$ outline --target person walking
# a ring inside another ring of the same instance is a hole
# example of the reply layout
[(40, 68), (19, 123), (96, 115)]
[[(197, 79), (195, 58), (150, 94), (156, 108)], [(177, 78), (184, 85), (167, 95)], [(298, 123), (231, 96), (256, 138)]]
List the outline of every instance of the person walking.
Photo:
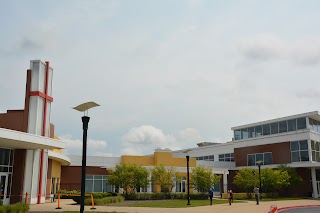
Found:
[(231, 188), (230, 188), (227, 193), (228, 193), (229, 206), (230, 204), (231, 206), (231, 204), (233, 201), (233, 192)]
[(255, 194), (256, 201), (256, 205), (259, 205), (259, 189), (256, 185), (253, 190)]
[(210, 200), (210, 205), (212, 205), (212, 201), (214, 190), (213, 186), (212, 188), (211, 186), (208, 190), (208, 196)]

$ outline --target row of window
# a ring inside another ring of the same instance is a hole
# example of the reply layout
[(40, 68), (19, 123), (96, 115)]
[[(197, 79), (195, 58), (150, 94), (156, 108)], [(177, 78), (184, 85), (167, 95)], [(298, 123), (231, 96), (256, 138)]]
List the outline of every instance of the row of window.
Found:
[(247, 165), (250, 166), (258, 165), (260, 162), (260, 165), (268, 165), (272, 164), (272, 154), (271, 152), (267, 152), (265, 153), (260, 153), (248, 154), (247, 157)]
[(229, 153), (225, 154), (219, 154), (219, 161), (229, 161), (234, 162), (234, 153)]
[(235, 140), (239, 140), (244, 139), (256, 137), (267, 135), (282, 133), (287, 132), (294, 131), (302, 129), (306, 129), (306, 118), (304, 117), (305, 118), (292, 119), (268, 124), (257, 126), (235, 130), (234, 132), (234, 136)]
[(214, 155), (209, 155), (211, 156), (205, 156), (195, 157), (197, 161), (198, 160), (203, 160), (210, 161), (214, 161)]
[(14, 154), (14, 150), (8, 149), (0, 148), (0, 166), (12, 166), (13, 164)]
[(88, 192), (112, 192), (114, 189), (114, 187), (108, 183), (108, 176), (104, 175), (86, 175), (85, 187), (85, 191)]

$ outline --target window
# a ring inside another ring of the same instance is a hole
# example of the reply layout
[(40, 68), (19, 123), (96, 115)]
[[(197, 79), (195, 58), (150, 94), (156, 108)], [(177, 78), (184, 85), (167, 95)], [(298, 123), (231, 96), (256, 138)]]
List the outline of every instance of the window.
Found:
[(296, 119), (292, 119), (294, 120), (290, 120), (286, 121), (288, 122), (288, 131), (296, 131), (297, 127), (296, 129)]
[(86, 175), (85, 190), (87, 192), (109, 192), (115, 187), (113, 187), (109, 184), (108, 183), (108, 179), (106, 175)]
[(319, 162), (320, 162), (320, 143), (315, 141), (311, 141), (312, 153), (312, 161)]
[(270, 123), (271, 130), (271, 134), (275, 134), (279, 133), (279, 124), (277, 123), (272, 123), (271, 125)]
[(242, 134), (242, 138), (245, 139), (249, 138), (248, 137), (248, 129), (246, 128), (241, 130)]
[(228, 161), (231, 162), (229, 161), (233, 162), (234, 160), (234, 154), (232, 153), (229, 153), (225, 154), (219, 154), (219, 161)]
[(270, 125), (268, 124), (264, 125), (263, 126), (263, 135), (270, 135)]
[(292, 141), (291, 144), (291, 160), (292, 162), (309, 161), (308, 146), (307, 140), (303, 140), (299, 141)]
[(213, 161), (214, 161), (214, 155), (209, 155), (211, 156), (205, 156), (195, 157), (197, 161), (198, 160)]
[(252, 128), (248, 128), (248, 137), (250, 138), (255, 137), (254, 131), (254, 127), (250, 127)]
[(241, 134), (241, 130), (235, 130), (234, 133), (235, 140), (239, 140), (242, 139)]
[(297, 127), (298, 131), (300, 129), (306, 129), (306, 118), (305, 117), (303, 118), (298, 118), (297, 121)]
[(282, 121), (280, 122), (279, 123), (279, 133), (287, 132), (287, 121)]
[(258, 137), (262, 135), (262, 126), (256, 126), (255, 129), (255, 136)]
[(264, 153), (260, 153), (248, 154), (247, 156), (247, 160), (248, 166), (252, 166), (257, 165), (256, 162), (258, 161), (262, 161), (261, 165), (268, 165), (272, 164), (272, 154), (271, 152), (268, 152)]
[(183, 177), (181, 182), (176, 181), (176, 192), (186, 192), (186, 179), (187, 178)]

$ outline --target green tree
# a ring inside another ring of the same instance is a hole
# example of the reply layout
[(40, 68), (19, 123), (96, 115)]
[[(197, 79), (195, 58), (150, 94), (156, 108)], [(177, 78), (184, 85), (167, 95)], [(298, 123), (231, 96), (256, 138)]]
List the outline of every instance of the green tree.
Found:
[(258, 174), (257, 170), (250, 168), (245, 168), (238, 171), (237, 172), (233, 182), (236, 186), (244, 190), (248, 193), (252, 192), (254, 186), (258, 186), (259, 184), (259, 176), (255, 174)]
[(180, 176), (178, 172), (175, 171), (173, 167), (167, 168), (162, 165), (158, 166), (156, 166), (151, 170), (152, 176), (154, 182), (160, 185), (162, 193), (163, 192), (171, 192), (175, 182), (178, 181), (178, 182), (181, 181), (182, 177)]
[(303, 180), (297, 173), (295, 169), (296, 168), (289, 167), (286, 165), (280, 165), (276, 168), (282, 172), (286, 171), (288, 174), (290, 178), (289, 179), (289, 184), (292, 185), (298, 185), (302, 183), (303, 181)]
[(288, 186), (290, 177), (287, 171), (274, 170), (270, 168), (265, 168), (261, 170), (261, 179), (263, 184), (263, 188), (265, 191), (272, 192), (276, 192), (280, 189)]
[(130, 192), (135, 192), (138, 187), (147, 187), (148, 185), (148, 170), (140, 166), (133, 164), (121, 164), (123, 163), (116, 165), (115, 169), (111, 171), (111, 175), (109, 177), (109, 182), (117, 187), (123, 188), (126, 194)]
[(212, 169), (210, 167), (198, 166), (195, 168), (193, 168), (191, 176), (191, 184), (197, 191), (202, 192), (207, 192), (207, 189), (212, 186), (213, 186), (218, 182), (221, 177), (212, 173)]

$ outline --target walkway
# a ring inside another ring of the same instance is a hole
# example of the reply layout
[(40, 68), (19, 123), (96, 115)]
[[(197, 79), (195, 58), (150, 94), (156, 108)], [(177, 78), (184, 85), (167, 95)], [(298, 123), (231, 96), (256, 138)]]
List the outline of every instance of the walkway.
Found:
[[(214, 212), (231, 213), (265, 213), (269, 210), (271, 205), (275, 205), (279, 207), (277, 208), (284, 207), (292, 206), (309, 205), (320, 205), (320, 200), (315, 200), (304, 199), (300, 200), (276, 201), (264, 202), (260, 202), (260, 205), (255, 205), (255, 202), (251, 201), (244, 203), (235, 203), (230, 206), (227, 204), (221, 204), (210, 206), (191, 207), (183, 208), (157, 208), (135, 207), (127, 207), (105, 206), (95, 206), (97, 210), (90, 210), (89, 206), (85, 206), (85, 211), (107, 211), (111, 212), (114, 211), (118, 212), (137, 213), (194, 213), (194, 212), (201, 213), (210, 213)], [(60, 211), (79, 211), (80, 207), (79, 205), (71, 205), (75, 203), (71, 200), (61, 200), (61, 210), (56, 210), (57, 202), (35, 205), (30, 205), (30, 212), (37, 212)], [(191, 203), (192, 206), (192, 200)]]

